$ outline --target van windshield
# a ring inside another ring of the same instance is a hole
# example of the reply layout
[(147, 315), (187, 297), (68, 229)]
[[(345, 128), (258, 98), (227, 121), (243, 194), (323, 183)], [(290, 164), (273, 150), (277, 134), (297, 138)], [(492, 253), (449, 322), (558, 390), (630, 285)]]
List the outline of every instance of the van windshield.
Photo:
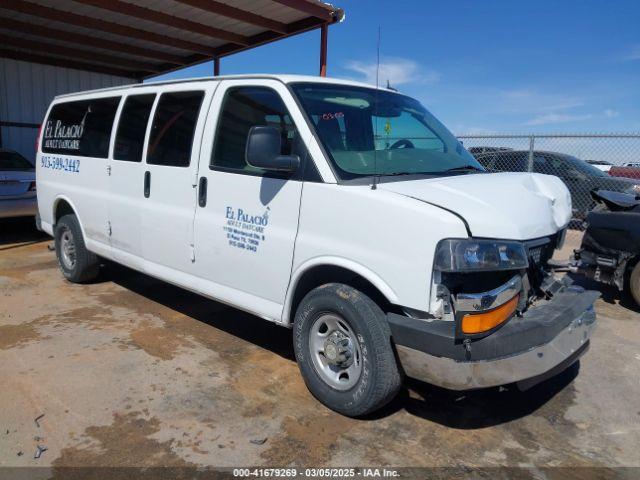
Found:
[(370, 88), (313, 83), (296, 83), (291, 86), (309, 117), (339, 176), (344, 180), (375, 175), (401, 175), (420, 174), (437, 175), (481, 171), (485, 170), (451, 133), (416, 100), (398, 93)]

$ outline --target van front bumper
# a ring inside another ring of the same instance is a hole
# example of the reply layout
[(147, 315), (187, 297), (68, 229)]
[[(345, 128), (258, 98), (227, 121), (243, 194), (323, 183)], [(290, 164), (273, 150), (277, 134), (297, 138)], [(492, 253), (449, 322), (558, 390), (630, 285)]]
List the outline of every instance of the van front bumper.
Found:
[(587, 351), (596, 320), (593, 304), (600, 293), (572, 286), (556, 293), (552, 299), (538, 302), (527, 310), (522, 317), (515, 317), (495, 332), (483, 338), (472, 341), (466, 345), (454, 336), (454, 326), (452, 322), (435, 320), (429, 321), (410, 318), (395, 314), (389, 314), (388, 319), (392, 334), (403, 369), (408, 376), (442, 387), (454, 390), (468, 390), (517, 383), (521, 389), (526, 389), (561, 372), (572, 364)]

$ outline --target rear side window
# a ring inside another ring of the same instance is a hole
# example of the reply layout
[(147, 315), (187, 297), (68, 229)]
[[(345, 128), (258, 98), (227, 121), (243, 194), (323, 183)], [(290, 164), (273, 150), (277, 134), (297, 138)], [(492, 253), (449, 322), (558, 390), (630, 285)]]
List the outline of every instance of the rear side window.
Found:
[(101, 158), (107, 158), (109, 150), (109, 144), (115, 115), (121, 97), (111, 97), (56, 104), (52, 109), (44, 127), (42, 147), (42, 152)]
[(152, 106), (155, 98), (155, 94), (146, 94), (144, 95), (136, 95), (127, 97), (120, 117), (115, 141), (114, 154), (114, 159), (119, 160), (135, 162), (141, 162), (144, 142), (146, 130)]
[(148, 164), (182, 167), (189, 167), (196, 124), (204, 95), (203, 91), (191, 91), (187, 92), (178, 92), (162, 93), (154, 117), (148, 146), (147, 159)]
[(283, 101), (277, 92), (267, 87), (234, 87), (227, 90), (223, 103), (217, 128), (214, 148), (211, 159), (210, 168), (263, 176), (265, 172), (261, 169), (251, 166), (246, 162), (245, 155), (246, 144), (249, 131), (253, 126), (272, 126), (278, 128), (281, 133), (282, 144), (281, 155), (287, 155), (294, 154), (302, 157), (304, 146)]

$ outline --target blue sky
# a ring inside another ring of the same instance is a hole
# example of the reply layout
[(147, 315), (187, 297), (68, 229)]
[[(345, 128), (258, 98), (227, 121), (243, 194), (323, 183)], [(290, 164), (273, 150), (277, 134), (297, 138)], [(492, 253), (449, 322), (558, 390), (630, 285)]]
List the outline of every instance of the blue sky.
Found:
[[(401, 91), (419, 99), (455, 133), (640, 132), (640, 0), (538, 0), (534, 1), (494, 0), (398, 0), (394, 2), (373, 0), (334, 0), (334, 4), (346, 10), (346, 21), (329, 29), (329, 76), (375, 81), (376, 40), (378, 24), (381, 28), (381, 83), (389, 82)], [(221, 73), (287, 73), (318, 74), (319, 31), (313, 31), (221, 60)], [(170, 74), (171, 78), (210, 75), (213, 67), (208, 63)]]

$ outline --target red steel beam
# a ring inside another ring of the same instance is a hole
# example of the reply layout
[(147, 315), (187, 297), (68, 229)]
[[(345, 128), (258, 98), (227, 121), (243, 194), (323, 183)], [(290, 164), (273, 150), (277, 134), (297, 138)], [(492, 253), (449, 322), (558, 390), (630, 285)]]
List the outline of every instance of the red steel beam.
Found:
[(39, 53), (57, 55), (74, 59), (78, 59), (87, 60), (91, 63), (98, 62), (96, 63), (111, 65), (120, 69), (125, 70), (149, 72), (158, 72), (163, 71), (155, 65), (135, 61), (103, 54), (97, 54), (91, 51), (67, 47), (49, 43), (35, 41), (30, 39), (20, 38), (16, 38), (0, 34), (0, 44), (6, 46), (35, 51)]
[(168, 68), (172, 68), (176, 65), (184, 65), (190, 62), (186, 58), (156, 50), (149, 49), (82, 34), (52, 28), (42, 25), (37, 25), (15, 20), (0, 17), (0, 28), (13, 31), (46, 38), (50, 40), (54, 38), (80, 46), (89, 46), (126, 54), (141, 57), (164, 61), (169, 63)]
[(327, 53), (328, 47), (328, 24), (324, 23), (321, 27), (321, 34), (320, 57), (320, 62), (319, 75), (322, 77), (326, 77), (327, 73)]
[(251, 45), (246, 47), (241, 47), (231, 44), (226, 44), (216, 48), (214, 55), (221, 57), (233, 54), (253, 48), (312, 30), (321, 27), (323, 22), (314, 17), (310, 17), (294, 22), (288, 25), (290, 33), (284, 36), (272, 31), (266, 31), (250, 37)]
[(323, 20), (329, 22), (333, 20), (333, 11), (328, 7), (326, 7), (318, 3), (310, 2), (303, 0), (272, 0), (283, 5)]
[(118, 0), (75, 0), (76, 2), (97, 7), (131, 17), (156, 23), (161, 24), (187, 31), (193, 32), (213, 38), (242, 45), (249, 45), (247, 37), (180, 17), (178, 17), (165, 13)]
[(0, 57), (8, 58), (16, 60), (42, 64), (85, 71), (89, 71), (122, 77), (135, 79), (139, 80), (149, 74), (144, 72), (135, 72), (98, 65), (71, 60), (53, 57), (46, 55), (37, 54), (21, 51), (5, 49), (0, 49)]
[(280, 22), (222, 3), (212, 0), (174, 0), (180, 3), (188, 5), (198, 9), (240, 21), (244, 23), (256, 26), (283, 34), (288, 33), (286, 25)]
[(94, 29), (113, 34), (160, 44), (192, 52), (196, 52), (210, 55), (214, 55), (214, 49), (209, 46), (173, 37), (163, 35), (95, 18), (77, 14), (20, 0), (2, 0), (0, 8), (14, 11), (54, 21), (90, 29)]

